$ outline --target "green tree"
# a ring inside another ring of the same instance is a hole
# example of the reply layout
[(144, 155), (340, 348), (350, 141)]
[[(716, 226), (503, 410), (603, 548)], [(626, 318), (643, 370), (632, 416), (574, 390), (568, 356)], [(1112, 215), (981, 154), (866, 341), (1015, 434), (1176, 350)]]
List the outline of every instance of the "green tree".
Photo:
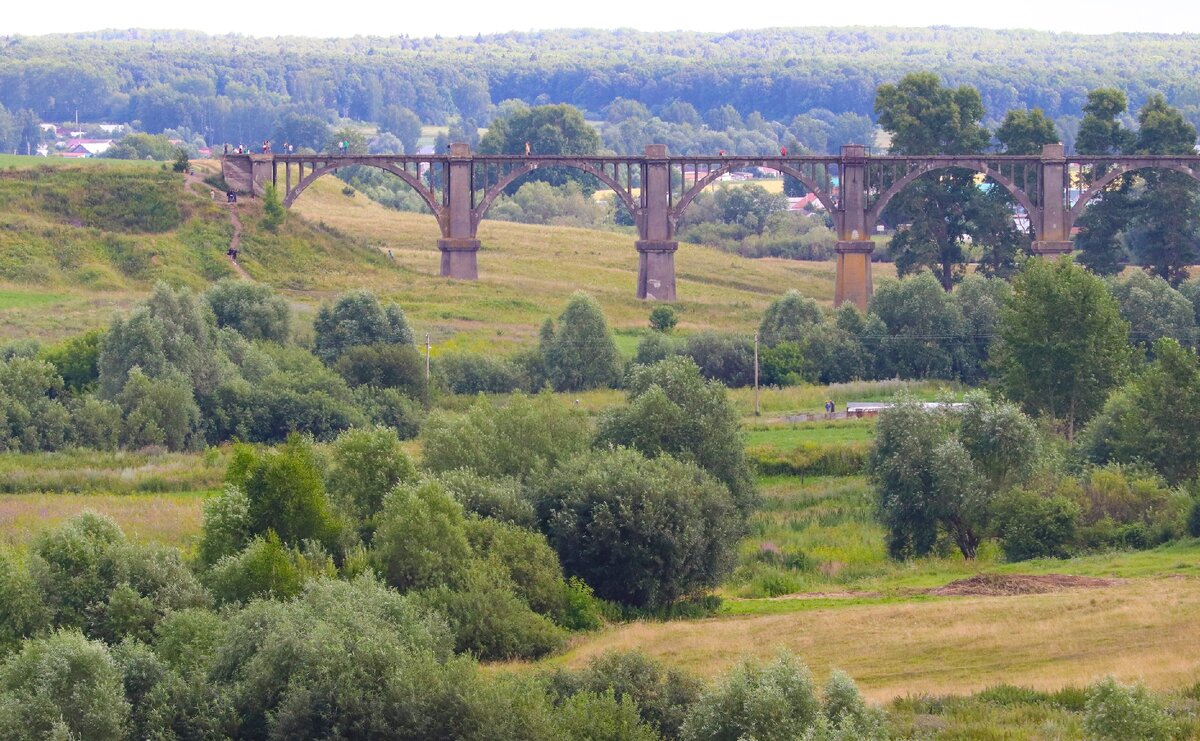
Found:
[(421, 135), (422, 129), (420, 118), (410, 110), (401, 106), (393, 104), (385, 107), (380, 114), (378, 121), (381, 130), (395, 135), (403, 145), (403, 154), (416, 154), (418, 140)]
[(441, 473), (467, 468), (481, 475), (500, 478), (510, 477), (526, 481), (554, 468), (564, 460), (587, 447), (591, 437), (590, 424), (581, 412), (563, 405), (553, 394), (545, 393), (530, 397), (519, 393), (512, 396), (502, 408), (483, 398), (476, 400), (464, 415), (435, 410), (421, 428), (422, 463), (430, 471)]
[(351, 346), (384, 343), (404, 345), (413, 343), (413, 334), (402, 309), (394, 303), (382, 305), (374, 294), (368, 291), (358, 290), (341, 295), (332, 307), (324, 303), (319, 310), (313, 324), (315, 335), (315, 355), (328, 364), (332, 364)]
[(880, 415), (870, 461), (870, 470), (884, 523), (888, 530), (888, 551), (895, 557), (930, 554), (941, 531), (948, 534), (965, 558), (973, 559), (988, 527), (993, 500), (999, 493), (1026, 479), (1037, 465), (1039, 447), (1037, 431), (1031, 421), (1012, 405), (994, 403), (981, 393), (970, 395), (962, 412), (931, 411), (911, 400), (899, 404)]
[(372, 562), (389, 585), (403, 592), (446, 584), (454, 585), (461, 582), (469, 565), (471, 550), (467, 539), (463, 508), (438, 482), (430, 480), (414, 484), (399, 484), (384, 498), (383, 507), (377, 518), (371, 551)]
[(1121, 384), (1129, 371), (1132, 349), (1129, 343), (1129, 324), (1121, 318), (1119, 307), (1102, 280), (1067, 259), (1056, 260), (1030, 260), (1013, 281), (1013, 290), (1001, 312), (993, 354), (999, 387), (1029, 413), (1045, 414), (1060, 423), (1069, 440), (1078, 428), (1100, 409), (1111, 390)]
[(89, 390), (95, 386), (99, 378), (99, 359), (102, 340), (104, 334), (103, 330), (95, 329), (67, 339), (55, 345), (43, 349), (40, 354), (41, 358), (55, 367), (68, 389), (74, 392)]
[[(1196, 262), (1200, 254), (1200, 184), (1190, 175), (1174, 171), (1157, 169), (1142, 172), (1146, 187), (1137, 201), (1139, 227), (1134, 241), (1141, 260), (1150, 272), (1176, 286), (1188, 278), (1188, 266)], [(1161, 93), (1150, 97), (1138, 113), (1138, 129), (1135, 154), (1173, 154), (1194, 155), (1197, 141), (1197, 128), (1185, 119), (1180, 111), (1168, 105)]]
[(651, 366), (640, 366), (631, 371), (628, 381), (629, 401), (627, 406), (610, 411), (601, 420), (596, 438), (597, 446), (629, 446), (650, 457), (666, 454), (699, 465), (728, 487), (740, 511), (747, 515), (758, 501), (751, 471), (745, 455), (745, 445), (739, 430), (740, 415), (729, 401), (726, 389), (719, 383), (703, 379), (697, 366), (688, 358), (673, 357)]
[[(1113, 274), (1119, 271), (1125, 251), (1120, 234), (1129, 224), (1135, 210), (1132, 191), (1133, 179), (1132, 175), (1122, 175), (1093, 200), (1077, 222), (1080, 231), (1075, 241), (1080, 252), (1079, 261), (1099, 274)], [(1123, 91), (1111, 88), (1100, 88), (1089, 92), (1075, 143), (1078, 153), (1084, 155), (1107, 155), (1128, 153), (1134, 148), (1136, 134), (1122, 126), (1118, 119), (1127, 109), (1127, 100)], [(1105, 175), (1108, 168), (1101, 166), (1093, 169), (1087, 176), (1093, 181)]]
[(15, 741), (37, 741), (50, 738), (82, 738), (100, 741), (119, 741), (126, 738), (131, 707), (124, 694), (121, 675), (104, 643), (87, 640), (81, 633), (64, 631), (25, 643), (21, 651), (0, 665), (0, 736)]
[(292, 435), (282, 447), (257, 453), (247, 446), (242, 446), (227, 475), (231, 483), (243, 489), (246, 495), (248, 531), (256, 536), (273, 530), (285, 544), (295, 546), (310, 538), (331, 547), (336, 546), (339, 527), (331, 511), (321, 472), (310, 444), (297, 435)]
[(1200, 451), (1196, 446), (1180, 442), (1200, 439), (1200, 361), (1195, 352), (1170, 339), (1161, 339), (1154, 346), (1155, 360), (1120, 392), (1109, 398), (1102, 411), (1085, 429), (1081, 437), (1081, 448), (1093, 462), (1149, 463), (1172, 484), (1182, 483), (1200, 474)]
[(1193, 346), (1198, 339), (1193, 304), (1181, 293), (1174, 289), (1164, 280), (1138, 270), (1125, 279), (1112, 279), (1108, 285), (1119, 305), (1122, 317), (1129, 322), (1131, 339), (1143, 349), (1148, 350), (1160, 338), (1169, 337), (1186, 346)]
[(330, 131), (327, 121), (318, 116), (295, 113), (287, 113), (279, 119), (274, 128), (273, 140), (280, 145), (286, 142), (298, 150), (306, 148), (318, 152), (329, 139)]
[(276, 232), (287, 216), (287, 211), (283, 204), (278, 191), (274, 184), (268, 184), (265, 189), (263, 197), (263, 216), (262, 223), (265, 228), (272, 232)]
[(1009, 110), (1002, 123), (995, 132), (995, 136), (1002, 146), (1005, 154), (1022, 155), (1040, 155), (1044, 145), (1059, 142), (1059, 138), (1054, 122), (1047, 118), (1041, 108), (1035, 108), (1031, 110)]
[(663, 305), (659, 305), (650, 311), (649, 320), (650, 326), (654, 331), (662, 333), (668, 333), (672, 331), (676, 325), (678, 320), (675, 311), (669, 306)]
[(804, 296), (797, 290), (791, 289), (783, 296), (774, 300), (764, 314), (759, 327), (760, 342), (769, 346), (787, 341), (803, 343), (812, 327), (821, 323), (825, 316), (815, 300)]
[[(493, 120), (479, 145), (479, 152), (486, 154), (524, 154), (527, 142), (530, 152), (537, 155), (598, 154), (601, 144), (600, 136), (584, 119), (579, 109), (567, 104), (554, 105), (541, 105), (517, 109)], [(588, 195), (596, 190), (595, 179), (568, 168), (540, 168), (525, 180), (541, 180), (553, 185), (563, 185), (569, 180), (576, 180)], [(509, 189), (509, 195), (515, 192), (517, 187), (516, 182)]]
[(878, 359), (882, 377), (921, 378), (954, 378), (956, 374), (956, 346), (963, 333), (963, 316), (952, 295), (945, 292), (936, 278), (926, 271), (897, 281), (882, 282), (871, 298), (870, 312), (881, 320), (885, 334), (876, 340)]
[(617, 349), (599, 303), (586, 293), (576, 292), (571, 297), (566, 307), (559, 316), (557, 326), (548, 319), (541, 332), (540, 349), (550, 381), (556, 391), (576, 391), (614, 386), (619, 379), (620, 373)]
[(223, 279), (215, 284), (203, 295), (212, 310), (218, 327), (231, 327), (250, 340), (264, 340), (286, 344), (290, 336), (290, 311), (286, 299), (276, 293), (269, 285), (234, 279)]
[(344, 513), (359, 523), (367, 523), (381, 508), (385, 497), (397, 484), (414, 482), (417, 477), (416, 470), (404, 449), (395, 430), (383, 427), (348, 429), (334, 441), (329, 469), (326, 475), (326, 485), (331, 501)]
[[(1005, 249), (1004, 254), (988, 261), (995, 264), (1009, 263), (1016, 244), (1008, 214), (1009, 199), (1004, 195), (991, 196), (976, 186), (974, 170), (950, 169), (918, 178), (888, 203), (887, 215), (892, 224), (904, 225), (893, 237), (890, 248), (900, 276), (926, 268), (932, 270), (946, 292), (963, 276), (968, 257), (965, 245), (968, 240), (995, 250)], [(980, 123), (985, 111), (978, 91), (966, 84), (957, 88), (943, 87), (936, 74), (925, 72), (907, 74), (899, 83), (881, 85), (876, 92), (874, 109), (880, 126), (891, 135), (892, 153), (916, 155), (980, 153), (987, 149), (991, 136)]]
[(733, 569), (734, 547), (741, 531), (741, 519), (726, 487), (692, 464), (680, 462), (666, 454), (649, 460), (633, 449), (586, 452), (562, 464), (538, 484), (544, 527), (567, 573), (583, 578), (601, 598), (641, 607), (662, 608), (680, 598), (717, 585)]

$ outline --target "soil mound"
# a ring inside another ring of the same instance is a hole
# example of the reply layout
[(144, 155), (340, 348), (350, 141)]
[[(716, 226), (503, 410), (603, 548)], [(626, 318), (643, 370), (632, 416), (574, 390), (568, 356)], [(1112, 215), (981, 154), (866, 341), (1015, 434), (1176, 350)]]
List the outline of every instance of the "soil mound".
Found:
[(1110, 586), (1120, 583), (1121, 580), (1058, 574), (1036, 575), (988, 574), (981, 574), (968, 578), (952, 582), (941, 587), (928, 590), (927, 594), (938, 596), (1000, 596), (1047, 593), (1076, 588), (1094, 588)]

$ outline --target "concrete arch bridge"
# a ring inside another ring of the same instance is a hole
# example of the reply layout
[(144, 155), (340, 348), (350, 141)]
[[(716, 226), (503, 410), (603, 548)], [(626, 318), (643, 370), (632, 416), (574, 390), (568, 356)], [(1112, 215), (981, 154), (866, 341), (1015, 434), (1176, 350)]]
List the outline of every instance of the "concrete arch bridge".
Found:
[(771, 169), (798, 180), (831, 213), (837, 235), (835, 305), (849, 301), (865, 309), (873, 289), (870, 258), (875, 246), (870, 238), (892, 199), (918, 177), (945, 169), (973, 170), (1007, 191), (1027, 216), (1035, 255), (1056, 255), (1071, 251), (1070, 231), (1090, 201), (1123, 175), (1145, 169), (1175, 170), (1200, 180), (1200, 156), (1066, 156), (1061, 144), (1046, 145), (1040, 155), (991, 155), (923, 156), (871, 155), (862, 145), (845, 145), (838, 155), (769, 156), (671, 156), (664, 145), (649, 145), (643, 156), (537, 155), (493, 155), (472, 153), (467, 144), (452, 144), (447, 154), (409, 155), (270, 154), (224, 156), (221, 168), (226, 181), (235, 190), (261, 195), (269, 183), (275, 185), (289, 208), (313, 181), (342, 167), (357, 165), (379, 168), (403, 180), (425, 201), (440, 226), (441, 275), (462, 279), (477, 279), (478, 226), (497, 196), (523, 176), (542, 168), (569, 168), (589, 174), (611, 189), (633, 218), (639, 235), (634, 245), (639, 256), (638, 298), (672, 301), (676, 298), (674, 261), (676, 228), (686, 208), (707, 186), (733, 170), (754, 167)]

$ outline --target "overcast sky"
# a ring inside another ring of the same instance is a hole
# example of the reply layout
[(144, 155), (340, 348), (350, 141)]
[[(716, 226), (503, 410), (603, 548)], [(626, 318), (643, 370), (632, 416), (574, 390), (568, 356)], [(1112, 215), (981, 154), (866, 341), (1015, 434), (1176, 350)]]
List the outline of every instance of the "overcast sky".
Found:
[(402, 0), (363, 0), (345, 4), (301, 1), (282, 3), (244, 2), (183, 3), (160, 0), (118, 0), (108, 3), (65, 0), (46, 6), (30, 3), (10, 4), (0, 24), (0, 33), (39, 34), (121, 28), (189, 29), (218, 34), (232, 32), (257, 36), (298, 35), (319, 37), (369, 35), (445, 36), (555, 28), (631, 28), (647, 31), (672, 30), (721, 31), (778, 26), (838, 26), (861, 25), (921, 26), (940, 25), (1099, 33), (1134, 31), (1175, 33), (1200, 31), (1200, 14), (1189, 0), (1087, 0), (1039, 2), (1032, 0), (972, 1), (870, 0), (842, 3), (827, 0), (735, 2), (674, 2), (635, 0), (539, 0), (515, 2), (496, 0), (457, 0), (416, 4)]

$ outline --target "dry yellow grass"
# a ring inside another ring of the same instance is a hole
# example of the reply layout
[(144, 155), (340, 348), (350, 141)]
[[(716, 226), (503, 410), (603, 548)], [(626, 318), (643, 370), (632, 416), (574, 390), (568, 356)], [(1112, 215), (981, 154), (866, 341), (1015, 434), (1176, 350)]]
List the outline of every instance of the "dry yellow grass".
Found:
[(203, 495), (190, 494), (135, 494), (119, 495), (97, 494), (24, 494), (0, 496), (0, 545), (22, 547), (41, 532), (53, 528), (82, 511), (90, 510), (107, 515), (116, 521), (131, 540), (144, 543), (154, 542), (184, 548), (190, 547), (201, 530)]
[(722, 672), (746, 655), (767, 659), (782, 647), (794, 651), (822, 678), (835, 666), (851, 674), (869, 698), (880, 701), (911, 693), (964, 694), (1002, 682), (1043, 689), (1087, 684), (1107, 674), (1166, 690), (1200, 681), (1200, 655), (1192, 649), (1200, 632), (1200, 579), (1178, 577), (1137, 580), (1109, 587), (1010, 597), (969, 597), (818, 609), (792, 613), (663, 623), (637, 623), (616, 627), (584, 640), (554, 662), (578, 667), (597, 654), (609, 649), (641, 649), (670, 663), (708, 676)]
[[(400, 302), (421, 332), (429, 328), (441, 338), (460, 333), (455, 344), (488, 346), (504, 340), (531, 341), (544, 317), (558, 314), (574, 290), (587, 290), (601, 303), (610, 322), (617, 328), (647, 327), (648, 304), (635, 298), (638, 263), (634, 235), (560, 227), (542, 227), (484, 220), (478, 232), (483, 245), (478, 257), (480, 280), (471, 283), (439, 277), (438, 228), (430, 215), (391, 211), (360, 195), (351, 198), (341, 194), (341, 182), (326, 177), (315, 182), (294, 205), (293, 211), (311, 222), (320, 222), (366, 241), (377, 249), (391, 249), (396, 261), (391, 275), (368, 277), (368, 286)], [(676, 256), (679, 326), (684, 331), (711, 329), (753, 332), (769, 302), (792, 287), (825, 303), (831, 303), (835, 268), (834, 262), (805, 262), (781, 259), (748, 259), (696, 245), (682, 244)], [(876, 268), (880, 274), (892, 274), (891, 266)]]

